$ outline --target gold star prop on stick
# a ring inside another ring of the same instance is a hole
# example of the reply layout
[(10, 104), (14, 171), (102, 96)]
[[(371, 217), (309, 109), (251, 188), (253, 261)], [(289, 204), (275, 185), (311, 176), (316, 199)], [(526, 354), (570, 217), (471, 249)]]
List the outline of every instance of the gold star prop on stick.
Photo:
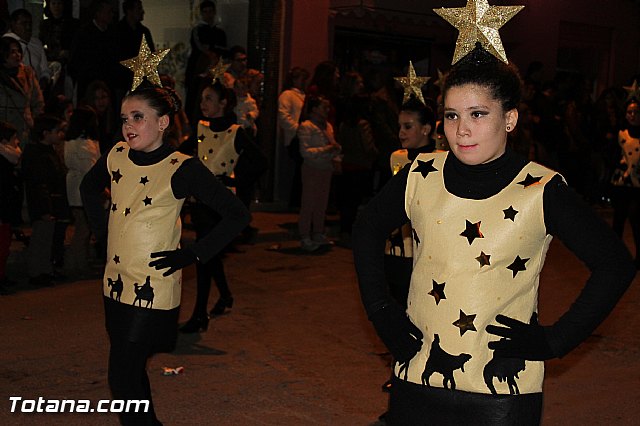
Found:
[(224, 85), (225, 83), (224, 75), (228, 68), (228, 64), (224, 64), (222, 60), (223, 59), (219, 59), (216, 65), (208, 70), (209, 74), (212, 78), (214, 82), (217, 80), (222, 84)]
[(426, 105), (421, 89), (427, 82), (431, 77), (417, 77), (413, 66), (411, 60), (409, 63), (408, 73), (406, 77), (394, 77), (394, 79), (400, 83), (403, 87), (404, 91), (403, 99), (403, 103), (407, 102), (410, 98), (411, 94), (413, 94), (425, 105)]
[(634, 80), (632, 85), (630, 86), (623, 86), (623, 87), (627, 92), (627, 101), (634, 98), (638, 100), (640, 100), (640, 89), (638, 86), (637, 80)]
[(144, 76), (152, 83), (158, 86), (162, 86), (157, 69), (158, 65), (166, 55), (170, 49), (163, 49), (156, 52), (151, 52), (145, 37), (143, 35), (138, 55), (139, 56), (119, 62), (133, 71), (134, 75), (131, 91), (133, 91), (142, 83)]
[(488, 0), (468, 0), (465, 8), (445, 8), (433, 9), (436, 13), (458, 29), (459, 33), (456, 44), (452, 65), (474, 49), (476, 42), (480, 42), (483, 48), (504, 62), (508, 63), (498, 30), (525, 6), (489, 6)]

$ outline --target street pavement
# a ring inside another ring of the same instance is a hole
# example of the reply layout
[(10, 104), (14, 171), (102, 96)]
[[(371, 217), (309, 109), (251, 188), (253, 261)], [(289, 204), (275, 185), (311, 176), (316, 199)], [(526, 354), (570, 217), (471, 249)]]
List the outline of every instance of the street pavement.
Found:
[[(235, 303), (230, 313), (212, 320), (206, 333), (180, 336), (177, 349), (172, 354), (158, 354), (151, 359), (148, 368), (157, 416), (166, 425), (371, 425), (386, 408), (388, 396), (380, 388), (389, 376), (390, 359), (361, 308), (351, 250), (337, 246), (310, 255), (301, 251), (294, 234), (296, 214), (255, 211), (253, 224), (261, 230), (254, 244), (237, 246), (241, 252), (228, 254), (224, 262)], [(10, 396), (51, 400), (71, 399), (96, 401), (110, 397), (106, 380), (108, 344), (104, 324), (100, 279), (61, 283), (49, 288), (33, 288), (22, 279), (11, 296), (0, 296), (0, 425), (118, 425), (115, 414), (95, 413), (12, 413)], [(640, 291), (637, 278), (612, 314), (583, 345), (562, 359), (547, 361), (543, 425), (639, 425), (640, 367)], [(550, 324), (568, 308), (586, 279), (587, 271), (559, 241), (552, 242), (540, 285), (540, 324)], [(195, 271), (193, 265), (184, 271), (181, 323), (189, 318), (195, 299)], [(27, 275), (21, 243), (14, 243), (10, 266), (14, 279)], [(183, 367), (183, 374), (163, 376), (163, 367)], [(210, 308), (217, 298), (214, 286), (210, 301)], [(629, 234), (624, 239), (632, 247)], [(185, 232), (186, 241), (193, 236)]]

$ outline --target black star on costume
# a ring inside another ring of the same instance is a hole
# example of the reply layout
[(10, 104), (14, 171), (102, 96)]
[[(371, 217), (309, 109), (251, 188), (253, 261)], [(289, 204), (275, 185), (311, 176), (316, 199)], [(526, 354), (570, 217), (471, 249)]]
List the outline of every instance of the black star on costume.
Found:
[(174, 158), (170, 160), (170, 164), (173, 165), (177, 164), (179, 161), (178, 159)]
[(213, 137), (214, 139), (218, 138), (218, 134), (214, 134)]
[(121, 263), (120, 262), (120, 257), (117, 255), (115, 255), (113, 259), (113, 261), (117, 264)]
[(115, 203), (113, 203), (111, 209), (114, 213), (117, 209), (117, 204)]
[(512, 263), (506, 268), (511, 270), (513, 274), (513, 278), (515, 278), (518, 272), (527, 270), (526, 269), (525, 264), (531, 258), (527, 258), (523, 259), (518, 255)]
[(149, 182), (149, 180), (147, 176), (144, 176), (143, 178), (142, 176), (139, 183), (145, 185)]
[(412, 232), (413, 238), (417, 247), (420, 243), (420, 240), (417, 233), (415, 229), (412, 228)]
[(198, 136), (198, 141), (200, 144), (203, 140), (204, 142), (205, 136), (202, 134)]
[(515, 217), (519, 212), (512, 207), (514, 206), (510, 206), (509, 208), (503, 210), (504, 216), (504, 220), (509, 219), (513, 221), (515, 221)]
[(444, 291), (444, 288), (446, 284), (446, 283), (439, 284), (434, 280), (432, 280), (433, 288), (428, 294), (434, 297), (437, 306), (441, 300), (446, 298)]
[(214, 150), (213, 152), (213, 149), (209, 149), (208, 152), (211, 154), (213, 154)]
[(226, 163), (224, 162), (222, 162), (221, 165), (222, 167), (226, 167)]
[(479, 256), (475, 258), (479, 263), (480, 264), (480, 268), (484, 266), (490, 265), (490, 259), (491, 255), (485, 254), (482, 250)]
[(127, 216), (131, 213), (131, 209), (127, 207), (127, 209), (126, 207), (123, 214), (125, 215), (123, 216)]
[(460, 318), (453, 323), (456, 327), (459, 327), (460, 331), (460, 336), (463, 336), (466, 331), (477, 331), (473, 323), (477, 314), (467, 315), (460, 309)]
[(232, 158), (230, 161), (230, 164), (234, 164), (234, 160)]
[(119, 169), (115, 171), (112, 171), (112, 181), (116, 183), (118, 183), (120, 179), (121, 179), (123, 175), (121, 174)]
[(481, 221), (474, 224), (467, 220), (466, 220), (466, 229), (459, 235), (466, 237), (468, 241), (469, 245), (471, 245), (475, 238), (485, 238), (480, 230)]
[(517, 184), (523, 185), (524, 188), (526, 188), (533, 185), (538, 184), (542, 178), (542, 176), (538, 177), (534, 177), (529, 174), (527, 174), (526, 178), (522, 181), (518, 182)]
[(145, 205), (146, 206), (151, 205), (152, 201), (152, 198), (151, 198), (147, 196), (143, 201)]
[(116, 148), (116, 152), (123, 152), (125, 148), (123, 147), (125, 146), (120, 146)]
[(418, 166), (413, 169), (412, 172), (418, 172), (422, 174), (423, 178), (426, 178), (430, 172), (435, 172), (439, 171), (435, 168), (433, 166), (434, 159), (432, 159), (428, 161), (417, 160)]

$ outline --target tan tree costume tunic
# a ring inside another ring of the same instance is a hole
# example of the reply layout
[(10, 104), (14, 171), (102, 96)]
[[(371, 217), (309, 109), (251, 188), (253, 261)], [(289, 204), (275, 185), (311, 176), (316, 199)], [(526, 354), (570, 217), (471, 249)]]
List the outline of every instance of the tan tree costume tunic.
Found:
[(231, 177), (239, 156), (235, 149), (234, 143), (237, 131), (241, 126), (235, 124), (224, 131), (220, 132), (215, 132), (210, 129), (208, 121), (202, 120), (198, 124), (198, 139), (197, 152), (198, 156), (205, 166), (215, 175), (222, 175)]
[(395, 365), (395, 375), (414, 383), (478, 393), (512, 394), (541, 392), (544, 369), (543, 363), (504, 358), (493, 359), (493, 351), (487, 348), (488, 341), (498, 339), (485, 331), (486, 325), (494, 324), (497, 313), (528, 323), (537, 308), (539, 275), (552, 237), (546, 234), (543, 210), (544, 185), (557, 173), (535, 163), (528, 163), (510, 184), (494, 196), (481, 200), (461, 199), (446, 191), (442, 170), (448, 153), (419, 154), (411, 167), (406, 187), (405, 208), (414, 229), (414, 266), (408, 300), (408, 314), (411, 320), (424, 334), (423, 347), (407, 365)]
[(104, 295), (124, 304), (156, 309), (169, 310), (179, 306), (181, 294), (181, 271), (176, 272), (167, 277), (162, 276), (163, 271), (148, 266), (151, 252), (174, 250), (179, 247), (181, 232), (180, 213), (184, 200), (175, 198), (172, 191), (171, 180), (174, 173), (189, 156), (176, 152), (156, 164), (145, 166), (135, 165), (128, 157), (130, 147), (123, 141), (114, 146), (108, 155), (107, 162), (108, 170), (112, 177), (111, 188), (112, 205), (110, 209), (107, 260), (103, 288)]
[(621, 186), (640, 187), (640, 139), (632, 137), (629, 133), (628, 129), (619, 131), (618, 138), (618, 143), (622, 151), (622, 157), (619, 166), (614, 172), (612, 183), (617, 186)]

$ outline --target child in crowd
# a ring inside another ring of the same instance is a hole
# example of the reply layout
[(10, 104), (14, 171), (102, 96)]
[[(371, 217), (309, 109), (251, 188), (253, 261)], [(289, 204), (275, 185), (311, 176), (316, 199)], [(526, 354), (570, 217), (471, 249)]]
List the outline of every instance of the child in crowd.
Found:
[(233, 87), (236, 97), (236, 105), (234, 109), (237, 119), (237, 123), (243, 127), (251, 137), (255, 138), (257, 134), (256, 120), (259, 115), (259, 110), (256, 101), (252, 97), (249, 92), (250, 79), (246, 76), (235, 79)]
[[(181, 152), (195, 154), (206, 167), (225, 185), (232, 188), (253, 184), (266, 169), (267, 159), (247, 135), (243, 128), (235, 122), (233, 97), (233, 92), (215, 79), (207, 84), (202, 92), (200, 106), (203, 119), (198, 123), (197, 132), (198, 138), (192, 137), (179, 148)], [(207, 330), (209, 318), (207, 308), (212, 278), (219, 290), (219, 298), (210, 312), (211, 316), (220, 315), (233, 306), (233, 298), (227, 282), (221, 255), (217, 254), (208, 261), (200, 261), (196, 264), (197, 278), (197, 289), (196, 302), (192, 316), (180, 329), (182, 333), (192, 333)], [(196, 202), (191, 208), (191, 219), (196, 231), (196, 240), (200, 239), (219, 223), (220, 217), (207, 206)], [(238, 176), (233, 174), (241, 158), (245, 165), (245, 172)]]
[(69, 247), (65, 254), (64, 266), (67, 274), (73, 277), (79, 277), (86, 276), (89, 272), (88, 258), (89, 254), (90, 231), (87, 222), (80, 194), (80, 184), (84, 176), (98, 160), (100, 156), (100, 148), (98, 138), (98, 124), (96, 112), (91, 107), (80, 107), (73, 111), (66, 134), (66, 141), (64, 145), (64, 161), (68, 170), (66, 178), (67, 196), (71, 212), (74, 230)]
[(63, 121), (57, 117), (46, 115), (41, 115), (35, 119), (34, 128), (34, 135), (35, 141), (26, 145), (23, 156), (22, 165), (27, 205), (32, 228), (32, 233), (27, 253), (27, 260), (29, 279), (30, 284), (38, 286), (51, 286), (53, 279), (53, 265), (51, 260), (56, 222), (68, 220), (69, 215), (66, 191), (66, 170), (62, 161), (56, 152), (54, 146), (63, 142), (64, 134)]
[(341, 151), (340, 145), (336, 142), (332, 125), (328, 121), (330, 102), (322, 96), (308, 95), (304, 112), (306, 119), (299, 125), (297, 133), (300, 143), (300, 153), (304, 160), (302, 167), (302, 187), (301, 206), (299, 218), (299, 231), (302, 249), (311, 252), (331, 243), (325, 235), (325, 217), (334, 167), (333, 163), (334, 159)]
[(13, 227), (21, 223), (22, 194), (23, 190), (21, 178), (18, 172), (18, 167), (22, 153), (19, 146), (18, 131), (12, 124), (0, 121), (0, 295), (5, 295), (10, 293), (8, 288), (12, 283), (6, 275), (6, 266), (10, 251)]
[[(218, 253), (249, 222), (249, 214), (239, 201), (197, 160), (175, 151), (166, 139), (177, 111), (177, 99), (172, 98), (172, 91), (144, 84), (124, 96), (121, 108), (122, 133), (126, 141), (117, 143), (84, 177), (80, 189), (91, 227), (98, 238), (105, 238), (107, 222), (101, 200), (103, 190), (110, 188), (112, 202), (109, 210), (107, 261), (103, 283), (103, 296), (107, 330), (110, 340), (108, 379), (113, 398), (125, 400), (147, 400), (151, 403), (148, 412), (132, 412), (119, 414), (123, 425), (160, 424), (155, 415), (146, 364), (154, 353), (171, 351), (175, 347), (181, 292), (181, 269), (199, 260), (205, 262)], [(193, 196), (221, 218), (216, 226), (190, 247), (180, 248), (181, 227), (180, 214), (184, 199)]]

